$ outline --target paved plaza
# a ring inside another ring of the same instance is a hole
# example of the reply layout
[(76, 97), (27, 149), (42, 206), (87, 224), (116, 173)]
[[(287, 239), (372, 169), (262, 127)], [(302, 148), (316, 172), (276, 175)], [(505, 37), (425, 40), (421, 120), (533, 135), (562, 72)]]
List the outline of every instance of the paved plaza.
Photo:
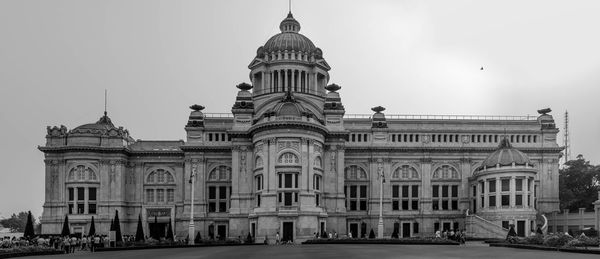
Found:
[[(255, 246), (223, 247), (207, 247), (139, 250), (129, 251), (101, 252), (95, 253), (80, 252), (68, 255), (46, 256), (42, 258), (109, 258), (113, 259), (138, 258), (148, 259), (153, 258), (174, 258), (185, 259), (208, 258), (212, 259), (219, 258), (261, 259), (266, 258), (284, 258), (288, 259), (303, 258), (313, 259), (322, 258), (332, 259), (339, 258), (347, 259), (356, 258), (375, 258), (379, 259), (390, 258), (483, 258), (487, 259), (496, 258), (542, 258), (546, 259), (563, 258), (575, 259), (580, 258), (598, 258), (598, 255), (543, 251), (521, 249), (490, 247), (473, 243), (466, 246), (405, 245), (306, 245), (284, 246)], [(25, 257), (29, 258), (41, 258), (39, 257)]]

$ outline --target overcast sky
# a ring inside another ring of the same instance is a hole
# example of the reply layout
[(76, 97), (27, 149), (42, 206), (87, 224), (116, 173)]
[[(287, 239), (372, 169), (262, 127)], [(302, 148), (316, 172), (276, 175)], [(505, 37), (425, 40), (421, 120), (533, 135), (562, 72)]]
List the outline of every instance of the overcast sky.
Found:
[[(43, 155), (36, 147), (45, 143), (46, 126), (64, 124), (70, 129), (82, 124), (97, 121), (103, 111), (105, 87), (109, 91), (108, 112), (116, 126), (125, 126), (136, 139), (184, 139), (189, 105), (196, 103), (207, 106), (205, 112), (230, 112), (237, 90), (234, 85), (249, 80), (247, 66), (256, 54), (256, 49), (279, 31), (279, 23), (287, 15), (287, 0), (241, 1), (111, 1), (1, 0), (0, 5), (0, 177), (0, 217), (22, 210), (31, 210), (37, 218), (41, 214), (44, 197), (44, 170)], [(387, 107), (386, 114), (536, 115), (536, 109), (549, 107), (562, 132), (565, 109), (569, 111), (573, 154), (582, 154), (594, 163), (600, 163), (600, 119), (598, 115), (600, 90), (600, 1), (455, 1), (296, 1), (292, 5), (293, 16), (302, 24), (301, 32), (323, 50), (325, 59), (331, 66), (331, 82), (342, 86), (340, 93), (347, 113), (371, 113), (370, 108), (377, 105)]]

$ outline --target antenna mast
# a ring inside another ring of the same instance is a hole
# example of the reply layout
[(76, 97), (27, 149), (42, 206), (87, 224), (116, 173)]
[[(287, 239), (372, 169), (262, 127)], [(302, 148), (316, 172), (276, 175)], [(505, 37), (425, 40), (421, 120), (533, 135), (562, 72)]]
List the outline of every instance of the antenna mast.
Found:
[(107, 113), (107, 89), (105, 89), (104, 108), (104, 114), (106, 117)]
[(564, 150), (564, 162), (563, 164), (571, 160), (570, 141), (569, 130), (569, 126), (568, 111), (565, 111), (565, 115), (564, 134), (563, 140)]

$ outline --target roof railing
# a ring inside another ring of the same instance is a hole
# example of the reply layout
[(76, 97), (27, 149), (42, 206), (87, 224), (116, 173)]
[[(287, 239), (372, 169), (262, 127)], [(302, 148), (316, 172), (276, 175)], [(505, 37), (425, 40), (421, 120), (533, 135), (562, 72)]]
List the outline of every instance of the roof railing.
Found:
[(234, 118), (233, 114), (231, 113), (203, 113), (205, 118)]
[[(517, 121), (532, 121), (537, 120), (537, 116), (530, 115), (522, 116), (515, 116), (493, 115), (412, 115), (390, 114), (385, 114), (386, 119), (397, 120), (482, 120)], [(373, 115), (367, 114), (345, 114), (344, 117), (346, 119), (371, 119)]]

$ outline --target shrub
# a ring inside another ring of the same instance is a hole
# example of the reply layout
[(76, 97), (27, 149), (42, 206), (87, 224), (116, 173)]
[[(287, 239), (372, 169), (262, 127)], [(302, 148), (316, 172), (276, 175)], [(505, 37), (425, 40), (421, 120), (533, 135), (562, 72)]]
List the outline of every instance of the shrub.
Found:
[(566, 245), (573, 237), (563, 234), (550, 234), (552, 235), (547, 235), (544, 239), (544, 240), (543, 244), (550, 247), (561, 247)]
[(542, 245), (544, 244), (544, 238), (543, 236), (538, 234), (539, 235), (531, 236), (527, 237), (523, 239), (523, 243), (527, 244)]
[(592, 246), (596, 247), (599, 246), (599, 242), (600, 243), (598, 238), (591, 238), (586, 236), (580, 237), (582, 236), (575, 238), (574, 238), (567, 243), (566, 246), (573, 247), (583, 247)]

